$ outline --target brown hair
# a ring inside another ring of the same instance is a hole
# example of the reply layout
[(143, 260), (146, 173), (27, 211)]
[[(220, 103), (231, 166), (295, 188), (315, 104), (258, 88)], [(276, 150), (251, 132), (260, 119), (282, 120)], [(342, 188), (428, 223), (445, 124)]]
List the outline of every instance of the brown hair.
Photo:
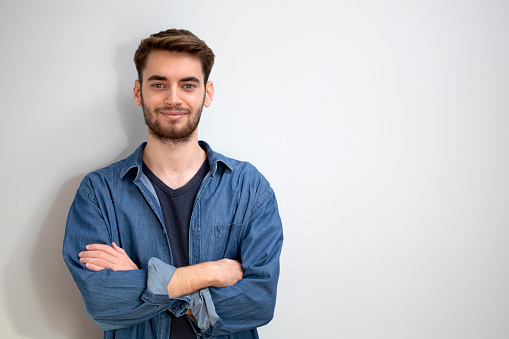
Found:
[(139, 82), (142, 82), (142, 72), (144, 69), (146, 64), (146, 60), (150, 52), (154, 50), (163, 50), (167, 51), (188, 53), (192, 55), (196, 56), (200, 59), (204, 76), (205, 83), (207, 83), (214, 61), (215, 56), (211, 49), (206, 45), (207, 44), (189, 31), (182, 29), (171, 29), (150, 35), (147, 39), (142, 40), (134, 56), (134, 60), (138, 75)]

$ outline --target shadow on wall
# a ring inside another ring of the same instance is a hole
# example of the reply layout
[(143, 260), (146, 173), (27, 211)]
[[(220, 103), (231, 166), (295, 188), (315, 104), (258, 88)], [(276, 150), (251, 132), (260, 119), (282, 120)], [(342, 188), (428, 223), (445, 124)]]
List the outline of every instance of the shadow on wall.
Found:
[[(61, 252), (65, 225), (68, 210), (83, 175), (66, 181), (60, 190), (46, 218), (43, 222), (37, 238), (30, 234), (25, 235), (24, 242), (15, 247), (20, 251), (13, 254), (7, 270), (6, 285), (7, 291), (19, 291), (21, 285), (24, 289), (33, 287), (35, 293), (32, 298), (32, 289), (28, 290), (26, 294), (21, 296), (16, 293), (7, 293), (7, 299), (15, 327), (22, 335), (32, 338), (55, 338), (58, 333), (63, 338), (78, 339), (102, 337), (102, 332), (86, 313), (84, 305), (79, 292), (63, 260)], [(27, 227), (27, 233), (34, 230), (40, 221), (35, 215), (33, 223), (34, 227)], [(31, 241), (25, 239), (36, 239), (34, 246), (27, 246)], [(28, 248), (33, 248), (33, 253), (23, 253)], [(24, 269), (28, 266), (29, 272)]]
[(130, 155), (142, 142), (146, 140), (146, 134), (147, 132), (143, 117), (142, 109), (134, 104), (133, 91), (134, 83), (137, 78), (137, 74), (135, 70), (133, 59), (134, 54), (141, 39), (132, 43), (118, 46), (116, 56), (114, 60), (113, 66), (116, 70), (118, 77), (117, 111), (120, 115), (120, 119), (128, 139), (128, 147), (119, 155), (118, 160), (122, 159)]
[[(23, 240), (16, 248), (8, 265), (5, 290), (14, 326), (23, 336), (33, 338), (52, 338), (59, 337), (72, 339), (97, 338), (102, 337), (102, 331), (87, 314), (80, 294), (64, 262), (61, 254), (67, 214), (77, 189), (85, 173), (66, 181), (62, 186), (42, 225), (40, 216), (34, 215)], [(141, 109), (133, 103), (132, 90), (136, 76), (132, 59), (139, 40), (131, 44), (118, 46), (113, 65), (118, 75), (118, 94), (116, 100), (122, 126), (128, 138), (128, 146), (107, 164), (92, 164), (83, 170), (88, 171), (99, 168), (124, 158), (133, 152), (146, 137), (146, 130)], [(23, 296), (16, 292), (20, 289), (27, 290)], [(39, 229), (39, 235), (32, 235)]]

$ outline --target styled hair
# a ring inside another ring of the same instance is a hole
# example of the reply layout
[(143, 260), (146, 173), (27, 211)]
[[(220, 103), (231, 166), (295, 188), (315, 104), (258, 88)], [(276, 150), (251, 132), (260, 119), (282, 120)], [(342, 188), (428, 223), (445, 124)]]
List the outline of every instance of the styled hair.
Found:
[(152, 35), (146, 39), (142, 40), (134, 56), (134, 62), (137, 70), (139, 82), (142, 82), (142, 73), (146, 65), (146, 60), (151, 51), (156, 50), (162, 50), (166, 51), (188, 53), (199, 58), (202, 66), (202, 70), (204, 74), (204, 80), (206, 84), (214, 63), (215, 56), (212, 50), (208, 47), (206, 43), (189, 31), (182, 29), (169, 29)]

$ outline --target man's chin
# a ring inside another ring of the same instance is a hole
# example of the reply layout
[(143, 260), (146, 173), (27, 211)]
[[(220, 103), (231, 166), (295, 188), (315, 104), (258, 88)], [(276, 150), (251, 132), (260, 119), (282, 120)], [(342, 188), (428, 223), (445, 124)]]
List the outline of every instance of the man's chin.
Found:
[(183, 143), (188, 142), (191, 138), (194, 132), (194, 131), (189, 132), (175, 131), (166, 131), (156, 130), (149, 128), (149, 131), (151, 135), (160, 141), (164, 143), (173, 143), (171, 144), (179, 143)]

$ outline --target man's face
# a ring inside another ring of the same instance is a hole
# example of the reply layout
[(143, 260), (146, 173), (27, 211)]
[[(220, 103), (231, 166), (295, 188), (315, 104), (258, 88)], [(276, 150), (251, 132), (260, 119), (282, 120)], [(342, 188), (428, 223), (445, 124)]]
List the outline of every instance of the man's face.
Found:
[(144, 116), (149, 132), (161, 141), (175, 143), (187, 141), (197, 133), (197, 129), (203, 107), (209, 107), (211, 103), (213, 94), (213, 86), (211, 82), (204, 84), (204, 77), (200, 61), (197, 57), (184, 53), (161, 51), (152, 51), (147, 58), (145, 68), (142, 73), (142, 84), (137, 79), (133, 92), (136, 104), (143, 107)]

